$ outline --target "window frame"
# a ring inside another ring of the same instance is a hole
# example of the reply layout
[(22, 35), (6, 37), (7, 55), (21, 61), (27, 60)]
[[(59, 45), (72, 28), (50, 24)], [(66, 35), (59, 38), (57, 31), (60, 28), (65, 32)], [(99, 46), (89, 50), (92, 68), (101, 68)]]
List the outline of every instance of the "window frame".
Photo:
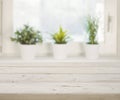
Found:
[[(100, 54), (102, 55), (106, 55), (110, 56), (108, 55), (117, 56), (118, 54), (118, 41), (117, 34), (118, 36), (117, 29), (117, 1), (119, 0), (105, 0), (105, 34), (104, 39), (105, 37), (105, 42), (101, 44), (100, 45)], [(13, 32), (13, 0), (2, 0), (2, 9), (1, 7), (2, 11), (2, 54), (4, 55), (17, 56), (18, 54), (19, 53), (15, 51), (18, 51), (18, 45), (10, 41), (10, 37), (12, 36)], [(112, 21), (112, 26), (114, 26), (112, 30), (112, 33), (108, 33), (108, 29), (107, 31), (108, 25), (108, 16), (111, 16), (113, 20), (112, 19), (113, 23)], [(82, 48), (81, 49), (82, 51)]]

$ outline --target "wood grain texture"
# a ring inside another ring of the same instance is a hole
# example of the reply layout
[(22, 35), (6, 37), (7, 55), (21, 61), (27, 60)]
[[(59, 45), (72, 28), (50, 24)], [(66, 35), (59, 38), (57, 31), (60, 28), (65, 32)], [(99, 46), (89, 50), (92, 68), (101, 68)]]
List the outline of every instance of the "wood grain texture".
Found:
[(12, 94), (8, 94), (6, 95), (0, 95), (0, 99), (3, 100), (120, 100), (120, 95), (118, 94), (114, 95), (110, 94), (101, 94), (103, 95), (97, 94), (57, 94), (59, 95), (55, 94), (56, 95), (52, 94), (40, 94), (36, 95), (30, 94), (24, 94), (26, 95), (22, 94), (18, 95)]
[(120, 74), (120, 67), (118, 67), (112, 66), (114, 67), (104, 66), (104, 65), (101, 67), (91, 66), (87, 67), (86, 65), (86, 67), (80, 66), (76, 67), (72, 66), (68, 67), (60, 66), (59, 68), (56, 64), (56, 67), (40, 67), (42, 66), (38, 67), (17, 67), (19, 66), (13, 67), (0, 67), (0, 74), (27, 74), (25, 73), (30, 74), (54, 74), (52, 73), (56, 74), (54, 73), (59, 74)]
[(109, 60), (104, 61), (102, 60), (94, 61), (84, 60), (79, 62), (78, 60), (74, 62), (74, 60), (69, 61), (71, 60), (59, 61), (50, 60), (44, 61), (46, 60), (40, 61), (35, 61), (27, 62), (23, 62), (20, 60), (11, 60), (7, 61), (3, 60), (4, 61), (0, 61), (0, 94), (50, 94), (84, 94), (82, 93), (89, 94), (120, 94), (120, 65), (119, 60), (113, 60), (107, 61)]
[(64, 82), (69, 83), (74, 83), (72, 82), (76, 83), (78, 82), (81, 83), (91, 83), (93, 82), (100, 83), (98, 82), (102, 83), (106, 82), (107, 83), (111, 82), (115, 83), (119, 83), (120, 81), (120, 74), (0, 74), (0, 83), (34, 83), (49, 82), (47, 83), (56, 82), (60, 82), (60, 83)]
[(0, 94), (119, 94), (120, 92), (120, 84), (118, 83), (111, 83), (113, 82), (109, 83), (82, 83), (76, 82), (78, 83), (70, 82), (72, 83), (67, 83), (61, 82), (63, 83), (56, 82), (52, 82), (50, 83), (46, 82), (42, 82), (40, 83), (1, 83), (0, 86)]

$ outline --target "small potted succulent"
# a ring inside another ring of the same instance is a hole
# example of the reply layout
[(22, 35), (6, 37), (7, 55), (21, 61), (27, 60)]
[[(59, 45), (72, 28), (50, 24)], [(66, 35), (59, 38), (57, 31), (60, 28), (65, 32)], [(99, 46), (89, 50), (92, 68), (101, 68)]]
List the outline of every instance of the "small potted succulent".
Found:
[(99, 26), (99, 23), (98, 18), (90, 16), (88, 16), (87, 19), (87, 23), (86, 28), (88, 36), (88, 40), (85, 46), (86, 57), (89, 59), (97, 59), (99, 56), (99, 44), (96, 37), (97, 37), (98, 30)]
[(36, 46), (37, 43), (41, 43), (42, 42), (42, 38), (39, 31), (36, 30), (32, 27), (28, 25), (23, 25), (25, 26), (21, 29), (16, 31), (14, 37), (11, 37), (11, 40), (16, 42), (20, 44), (21, 54), (22, 59), (25, 60), (33, 60), (35, 58), (37, 50), (35, 49), (37, 49)]
[(62, 27), (60, 27), (58, 32), (52, 35), (52, 37), (54, 41), (53, 50), (53, 54), (55, 59), (66, 59), (67, 57), (67, 50), (66, 52), (67, 48), (67, 45), (65, 44), (67, 44), (70, 37), (68, 36), (67, 31), (63, 31)]

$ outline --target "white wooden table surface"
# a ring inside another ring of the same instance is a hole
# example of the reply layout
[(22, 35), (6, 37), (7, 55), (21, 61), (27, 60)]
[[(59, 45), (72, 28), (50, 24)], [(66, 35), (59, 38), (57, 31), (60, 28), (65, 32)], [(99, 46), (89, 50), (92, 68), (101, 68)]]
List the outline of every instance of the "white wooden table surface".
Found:
[(52, 58), (44, 58), (42, 59), (40, 58), (33, 61), (23, 61), (18, 58), (1, 58), (0, 61), (0, 94), (51, 94), (80, 94), (84, 93), (91, 94), (120, 94), (120, 62), (119, 58), (101, 58), (97, 60), (87, 60), (83, 58), (76, 58), (72, 59), (70, 58), (66, 60), (55, 60)]

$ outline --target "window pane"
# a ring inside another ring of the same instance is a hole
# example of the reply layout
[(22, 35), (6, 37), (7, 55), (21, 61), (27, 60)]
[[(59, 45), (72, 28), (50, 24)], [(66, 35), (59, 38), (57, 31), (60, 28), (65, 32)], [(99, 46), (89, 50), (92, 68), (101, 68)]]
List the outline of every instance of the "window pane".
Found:
[(72, 35), (76, 41), (82, 41), (84, 40), (85, 32), (83, 25), (84, 25), (85, 19), (87, 15), (90, 15), (99, 16), (100, 19), (99, 40), (102, 41), (104, 40), (103, 36), (104, 30), (104, 0), (14, 0), (14, 31), (19, 28), (23, 26), (23, 24), (28, 24), (33, 26), (40, 30), (41, 30), (44, 36), (54, 33), (58, 30), (59, 26), (61, 26), (68, 31), (68, 33), (72, 34)]

